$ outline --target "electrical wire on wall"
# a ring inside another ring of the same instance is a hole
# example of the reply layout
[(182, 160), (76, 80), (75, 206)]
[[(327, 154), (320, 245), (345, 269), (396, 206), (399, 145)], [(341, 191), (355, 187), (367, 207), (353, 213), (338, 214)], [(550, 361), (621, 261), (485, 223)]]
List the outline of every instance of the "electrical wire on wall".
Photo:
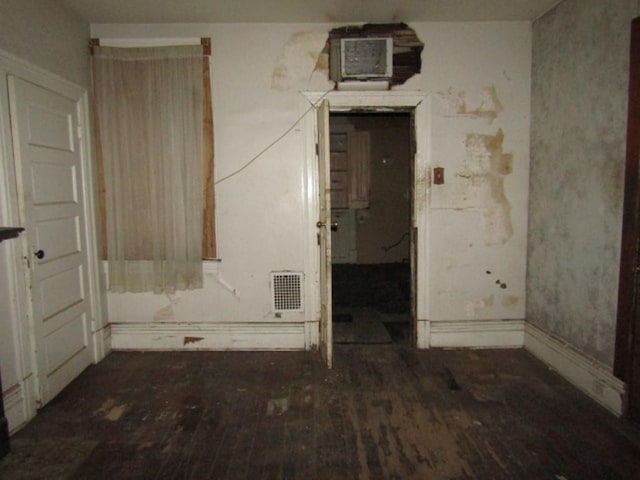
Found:
[(409, 232), (405, 232), (397, 242), (389, 246), (382, 246), (381, 248), (384, 252), (388, 252), (394, 248), (400, 245), (403, 241), (409, 237)]
[(254, 156), (240, 168), (229, 174), (214, 182), (215, 186), (239, 174), (250, 166), (264, 154), (277, 144), (291, 132), (305, 117), (309, 112), (316, 108), (329, 93), (333, 91), (333, 89), (331, 89), (322, 94), (318, 100), (314, 103), (310, 103), (310, 106), (296, 119), (294, 123), (279, 136)]

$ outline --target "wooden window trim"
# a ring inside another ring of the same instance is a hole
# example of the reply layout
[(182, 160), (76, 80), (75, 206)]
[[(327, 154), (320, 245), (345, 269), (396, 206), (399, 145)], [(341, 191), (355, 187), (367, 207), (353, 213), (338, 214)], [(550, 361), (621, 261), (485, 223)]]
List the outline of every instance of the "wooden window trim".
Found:
[(203, 90), (204, 94), (203, 99), (203, 139), (204, 199), (203, 222), (203, 239), (202, 254), (204, 259), (215, 259), (217, 256), (217, 250), (215, 230), (215, 206), (214, 183), (214, 146), (213, 123), (212, 95), (211, 82), (210, 55), (211, 51), (210, 44), (210, 39), (203, 37), (202, 42), (205, 59), (203, 66)]

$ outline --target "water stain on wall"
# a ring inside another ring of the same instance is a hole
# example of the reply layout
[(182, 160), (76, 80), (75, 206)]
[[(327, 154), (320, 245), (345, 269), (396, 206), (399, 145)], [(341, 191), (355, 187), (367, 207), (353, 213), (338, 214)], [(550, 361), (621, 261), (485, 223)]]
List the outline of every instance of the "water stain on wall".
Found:
[(497, 94), (496, 87), (492, 85), (482, 89), (479, 99), (477, 99), (475, 107), (468, 104), (466, 92), (461, 90), (457, 91), (451, 88), (446, 92), (439, 92), (439, 96), (444, 100), (444, 104), (453, 115), (479, 119), (487, 119), (491, 124), (503, 109), (503, 106)]
[(170, 294), (165, 295), (169, 301), (169, 304), (162, 308), (161, 308), (154, 312), (153, 319), (154, 321), (158, 321), (175, 320), (175, 315), (174, 306), (180, 303), (180, 297), (176, 295)]
[(465, 189), (472, 199), (473, 207), (478, 209), (482, 212), (484, 221), (484, 240), (487, 245), (504, 244), (513, 234), (513, 228), (511, 218), (511, 205), (505, 194), (504, 187), (504, 177), (513, 171), (513, 154), (503, 153), (503, 145), (504, 135), (501, 129), (494, 135), (489, 135), (472, 133), (467, 135), (465, 142), (467, 154), (467, 159), (461, 171), (456, 174), (466, 182)]
[(328, 72), (329, 66), (328, 54), (325, 50), (328, 34), (324, 33), (308, 31), (301, 31), (293, 34), (284, 46), (283, 52), (277, 62), (272, 75), (272, 88), (282, 91), (288, 90), (298, 86), (306, 86), (314, 72), (319, 71)]
[(506, 295), (502, 298), (501, 302), (503, 306), (508, 307), (514, 306), (519, 303), (520, 298), (516, 296), (510, 295)]
[(422, 213), (428, 204), (429, 200), (429, 190), (431, 183), (431, 170), (428, 168), (416, 168), (415, 175), (415, 195), (416, 193), (415, 204), (416, 214)]
[(478, 315), (483, 309), (492, 307), (495, 302), (495, 298), (493, 294), (483, 298), (466, 303), (465, 310), (467, 316), (472, 317), (477, 317)]
[(153, 319), (154, 321), (173, 320), (174, 318), (173, 304), (170, 304), (158, 310), (154, 314)]

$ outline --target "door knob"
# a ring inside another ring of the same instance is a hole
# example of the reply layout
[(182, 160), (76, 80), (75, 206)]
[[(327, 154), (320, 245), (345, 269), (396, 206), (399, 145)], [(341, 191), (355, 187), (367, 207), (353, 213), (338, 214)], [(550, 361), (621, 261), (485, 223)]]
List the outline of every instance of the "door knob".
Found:
[[(339, 226), (338, 222), (332, 222), (331, 224), (330, 222), (330, 227), (331, 231), (337, 231)], [(315, 225), (319, 228), (326, 227), (326, 222), (318, 221)]]
[(44, 250), (40, 249), (33, 253), (39, 259), (43, 259), (45, 257), (45, 253)]

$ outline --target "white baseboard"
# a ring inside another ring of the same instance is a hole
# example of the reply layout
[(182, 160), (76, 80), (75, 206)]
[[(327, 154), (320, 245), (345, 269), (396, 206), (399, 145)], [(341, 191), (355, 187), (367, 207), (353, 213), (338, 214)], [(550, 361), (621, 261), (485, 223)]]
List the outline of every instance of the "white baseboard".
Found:
[(220, 323), (210, 324), (178, 323), (122, 323), (111, 324), (111, 346), (113, 350), (277, 350), (305, 350), (305, 323), (282, 323)]
[(306, 350), (314, 350), (318, 348), (320, 340), (319, 329), (320, 321), (310, 321), (304, 323), (305, 333), (305, 346)]
[(16, 431), (28, 421), (26, 402), (24, 395), (24, 391), (21, 384), (16, 384), (5, 392), (3, 397), (5, 416), (7, 419), (10, 433), (14, 433)]
[(581, 353), (571, 345), (529, 323), (525, 324), (525, 340), (524, 345), (526, 349), (539, 359), (554, 369), (571, 383), (617, 416), (621, 416), (623, 409), (623, 398), (625, 383), (613, 376), (612, 369), (600, 362)]
[(16, 384), (4, 392), (3, 399), (4, 409), (8, 424), (10, 434), (13, 434), (26, 425), (36, 414), (35, 403), (35, 390), (34, 377), (30, 376), (24, 381)]
[(428, 349), (430, 346), (431, 330), (431, 322), (426, 320), (418, 320), (416, 323), (416, 347), (419, 349)]
[(111, 350), (111, 324), (104, 327), (94, 332), (93, 331), (94, 353), (94, 362), (97, 363), (99, 362), (107, 356)]
[[(418, 333), (429, 334), (428, 346), (433, 347), (458, 348), (521, 348), (524, 343), (524, 320), (472, 320), (450, 321), (430, 321), (428, 327), (418, 328)], [(424, 339), (418, 343), (419, 347), (426, 344)]]

